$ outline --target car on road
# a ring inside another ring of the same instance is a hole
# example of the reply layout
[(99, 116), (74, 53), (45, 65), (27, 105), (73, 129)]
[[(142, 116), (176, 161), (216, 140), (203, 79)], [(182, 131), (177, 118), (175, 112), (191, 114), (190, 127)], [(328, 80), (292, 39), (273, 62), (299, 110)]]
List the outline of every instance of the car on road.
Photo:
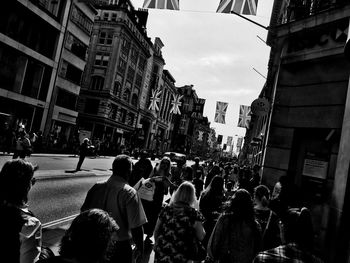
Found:
[(165, 152), (163, 155), (163, 157), (169, 157), (171, 161), (173, 166), (176, 166), (176, 164), (179, 160), (180, 161), (186, 162), (187, 158), (188, 157), (184, 154), (175, 152)]

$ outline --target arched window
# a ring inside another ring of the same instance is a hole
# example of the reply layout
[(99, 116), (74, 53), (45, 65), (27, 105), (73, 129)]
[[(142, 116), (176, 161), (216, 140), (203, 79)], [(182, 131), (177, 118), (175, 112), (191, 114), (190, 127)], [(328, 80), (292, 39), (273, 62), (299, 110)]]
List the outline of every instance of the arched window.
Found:
[(130, 95), (131, 93), (129, 89), (126, 89), (123, 94), (123, 100), (128, 101), (129, 101)]
[(133, 106), (137, 106), (138, 100), (138, 95), (137, 94), (133, 94), (132, 97), (131, 103)]
[(90, 84), (90, 89), (93, 90), (102, 90), (104, 85), (104, 78), (101, 76), (92, 76)]

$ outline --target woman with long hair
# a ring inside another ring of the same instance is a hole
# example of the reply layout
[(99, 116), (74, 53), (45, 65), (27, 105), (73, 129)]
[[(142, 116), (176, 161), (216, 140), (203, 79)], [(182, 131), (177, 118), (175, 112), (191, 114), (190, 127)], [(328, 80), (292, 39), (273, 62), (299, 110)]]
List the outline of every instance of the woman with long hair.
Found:
[(268, 188), (264, 185), (258, 185), (254, 190), (254, 206), (255, 216), (261, 227), (262, 231), (262, 248), (264, 250), (276, 247), (281, 244), (280, 221), (276, 213), (275, 213), (268, 207), (270, 198), (270, 192)]
[(154, 252), (155, 250), (155, 263), (164, 262), (171, 263), (175, 262), (180, 263), (186, 263), (190, 261), (189, 256), (190, 250), (192, 249), (190, 241), (194, 238), (198, 238), (199, 240), (203, 240), (205, 233), (202, 223), (203, 217), (200, 212), (194, 208), (196, 202), (195, 189), (192, 183), (185, 181), (178, 188), (173, 195), (169, 205), (163, 208), (158, 218), (154, 233), (155, 243)]
[(208, 253), (210, 257), (220, 263), (226, 263), (235, 262), (246, 263), (251, 262), (260, 250), (261, 240), (261, 230), (258, 222), (255, 220), (253, 204), (251, 197), (248, 191), (244, 189), (239, 189), (230, 200), (230, 202), (224, 213), (220, 216), (210, 237), (208, 244)]
[(41, 252), (42, 234), (42, 226), (40, 220), (29, 210), (28, 203), (28, 196), (29, 192), (35, 183), (34, 172), (36, 168), (30, 163), (21, 159), (14, 159), (4, 164), (0, 173), (0, 224), (2, 227), (1, 236), (3, 240), (1, 248), (1, 256), (9, 262), (17, 263), (31, 263), (38, 260)]
[(202, 193), (200, 197), (199, 204), (199, 209), (205, 218), (204, 227), (207, 234), (203, 243), (207, 244), (208, 239), (215, 225), (218, 218), (222, 211), (223, 206), (225, 201), (224, 188), (224, 179), (220, 176), (216, 175), (212, 180), (209, 185)]

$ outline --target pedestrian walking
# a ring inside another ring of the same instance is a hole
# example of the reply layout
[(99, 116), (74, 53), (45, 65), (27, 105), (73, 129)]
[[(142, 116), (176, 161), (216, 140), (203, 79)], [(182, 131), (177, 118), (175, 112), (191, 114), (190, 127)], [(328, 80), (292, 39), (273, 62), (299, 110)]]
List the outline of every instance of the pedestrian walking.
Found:
[(85, 200), (80, 211), (83, 211), (94, 208), (102, 209), (109, 213), (120, 227), (116, 233), (116, 252), (114, 256), (115, 262), (131, 263), (133, 256), (131, 243), (134, 242), (136, 246), (134, 253), (135, 258), (137, 263), (141, 260), (143, 253), (143, 226), (147, 221), (147, 219), (139, 197), (135, 189), (128, 184), (128, 181), (132, 171), (132, 161), (130, 157), (126, 155), (118, 155), (113, 162), (112, 167), (113, 174), (107, 181), (96, 183), (88, 192)]
[(103, 263), (111, 262), (111, 258), (114, 252), (115, 247), (113, 245), (115, 241), (115, 237), (116, 233), (119, 228), (113, 218), (106, 212), (100, 209), (91, 209), (81, 213), (74, 219), (69, 228), (65, 233), (61, 240), (60, 244), (59, 255), (42, 260), (37, 263)]
[(200, 160), (200, 158), (195, 156), (194, 161), (195, 162), (191, 167), (193, 171), (193, 173), (192, 177), (194, 178), (198, 177), (196, 175), (198, 174), (201, 179), (204, 180), (205, 175), (204, 171), (204, 167), (203, 166), (199, 164)]
[(152, 163), (151, 162), (148, 158), (148, 154), (146, 151), (142, 151), (140, 155), (140, 159), (135, 163), (133, 169), (129, 182), (130, 185), (133, 186), (142, 178), (146, 179), (149, 178), (150, 175), (153, 169)]
[(300, 209), (288, 209), (283, 227), (284, 244), (275, 248), (260, 252), (253, 261), (255, 263), (275, 262), (284, 263), (290, 262), (311, 263), (320, 263), (324, 262), (313, 254), (313, 228), (310, 211), (304, 207)]
[(218, 218), (222, 212), (224, 201), (225, 203), (224, 188), (224, 181), (221, 176), (217, 175), (211, 181), (209, 185), (202, 193), (199, 200), (199, 210), (203, 215), (205, 219), (204, 226), (205, 230), (207, 234), (203, 242), (206, 245), (213, 229), (216, 223)]
[(17, 139), (16, 138), (16, 143), (13, 159), (17, 159), (18, 157), (22, 159), (25, 159), (26, 156), (30, 156), (32, 148), (31, 147), (31, 143), (26, 132), (23, 130), (21, 130)]
[(90, 140), (87, 138), (85, 138), (79, 148), (79, 160), (77, 164), (76, 171), (81, 171), (81, 167), (83, 163), (85, 158), (88, 154), (90, 145), (89, 146)]
[(254, 214), (253, 203), (249, 192), (244, 189), (240, 189), (233, 195), (227, 208), (224, 213), (220, 216), (210, 237), (208, 244), (208, 253), (211, 259), (215, 260), (219, 263), (228, 263), (232, 262), (251, 263), (260, 250), (261, 238), (261, 232), (259, 224), (255, 219)]
[(9, 160), (4, 164), (0, 173), (0, 225), (2, 226), (1, 235), (2, 243), (0, 247), (1, 258), (7, 262), (16, 263), (32, 263), (38, 260), (41, 252), (42, 232), (42, 225), (39, 219), (29, 210), (28, 203), (28, 196), (30, 191), (35, 183), (34, 172), (36, 168), (30, 163), (21, 159)]
[(159, 164), (154, 168), (153, 173), (150, 177), (152, 182), (154, 182), (155, 185), (153, 199), (152, 201), (142, 199), (142, 203), (145, 210), (148, 221), (144, 227), (145, 235), (146, 233), (145, 243), (152, 244), (151, 237), (153, 236), (153, 232), (157, 221), (158, 216), (162, 208), (164, 196), (168, 194), (169, 187), (173, 185), (170, 180), (170, 174), (171, 162), (168, 157), (163, 157)]
[(195, 209), (194, 206), (196, 202), (195, 191), (193, 184), (189, 182), (183, 182), (174, 193), (172, 197), (169, 205), (163, 208), (158, 218), (154, 233), (155, 243), (154, 249), (155, 253), (155, 263), (161, 262), (164, 263), (187, 263), (191, 259), (190, 255), (193, 248), (194, 250), (192, 240), (194, 239), (203, 240), (205, 233), (202, 223), (204, 219), (200, 212)]
[(261, 227), (262, 231), (262, 249), (264, 250), (276, 247), (281, 244), (280, 221), (276, 213), (275, 213), (268, 207), (270, 198), (270, 192), (268, 188), (264, 185), (260, 185), (255, 188), (254, 193), (254, 206), (255, 216)]

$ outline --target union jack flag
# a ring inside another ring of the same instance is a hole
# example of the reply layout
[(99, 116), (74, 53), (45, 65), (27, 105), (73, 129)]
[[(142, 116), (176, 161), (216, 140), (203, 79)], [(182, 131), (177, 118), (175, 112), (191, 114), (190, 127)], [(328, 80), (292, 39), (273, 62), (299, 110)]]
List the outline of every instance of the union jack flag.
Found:
[(228, 136), (227, 139), (227, 145), (230, 146), (232, 145), (232, 141), (233, 137), (232, 136)]
[(225, 116), (228, 105), (228, 103), (224, 102), (217, 102), (216, 106), (216, 110), (215, 115), (214, 122), (225, 124)]
[(198, 131), (198, 141), (203, 141), (203, 139), (204, 131)]
[(143, 8), (147, 8), (164, 9), (175, 10), (179, 10), (179, 0), (145, 0), (143, 6)]
[(256, 15), (257, 10), (258, 0), (221, 0), (217, 10), (216, 12), (219, 13), (231, 13), (231, 11), (232, 11), (239, 14), (250, 15)]
[(159, 90), (152, 90), (152, 96), (150, 98), (150, 105), (148, 109), (154, 111), (159, 111), (159, 106), (161, 91)]
[(238, 127), (247, 128), (249, 128), (249, 126), (251, 119), (251, 107), (249, 106), (244, 105), (240, 105), (239, 114)]
[(181, 112), (179, 108), (182, 104), (183, 103), (179, 101), (183, 98), (183, 95), (175, 94), (177, 95), (172, 94), (173, 99), (171, 103), (172, 107), (170, 111), (170, 113), (177, 114), (181, 115)]

